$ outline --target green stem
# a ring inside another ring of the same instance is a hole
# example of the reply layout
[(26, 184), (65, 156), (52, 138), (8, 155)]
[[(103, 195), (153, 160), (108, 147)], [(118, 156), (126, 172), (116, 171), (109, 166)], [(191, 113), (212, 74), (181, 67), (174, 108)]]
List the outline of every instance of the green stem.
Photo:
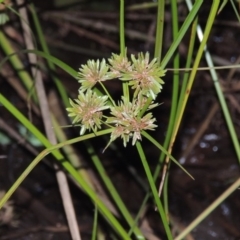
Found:
[(95, 207), (94, 214), (93, 227), (91, 240), (96, 240), (97, 238), (97, 233), (98, 219), (98, 209), (96, 204)]
[[(171, 105), (170, 118), (168, 126), (168, 130), (167, 135), (171, 136), (174, 128), (174, 123), (176, 118), (177, 106), (178, 97), (179, 91), (179, 72), (174, 72), (173, 77), (173, 83), (172, 98)], [(178, 19), (177, 2), (176, 0), (172, 0), (171, 3), (172, 22), (173, 34), (173, 39), (174, 41), (177, 37), (178, 31)], [(164, 208), (167, 215), (168, 215), (168, 186), (167, 188), (168, 183), (168, 179), (169, 173), (168, 175), (168, 170), (170, 166), (170, 163), (166, 162), (168, 165), (166, 169), (167, 173), (166, 172), (166, 177), (167, 178), (163, 179), (164, 183), (164, 195), (163, 193)], [(173, 67), (177, 69), (179, 68), (179, 55), (180, 54), (176, 53), (174, 58)]]
[(165, 4), (165, 0), (158, 0), (157, 20), (156, 38), (155, 43), (155, 48), (154, 57), (158, 59), (158, 63), (160, 63), (162, 54), (163, 35), (164, 21)]
[[(207, 49), (205, 49), (205, 58), (207, 63), (209, 67), (210, 72), (217, 94), (223, 112), (229, 131), (233, 144), (239, 163), (240, 163), (240, 148), (237, 134), (235, 130), (234, 126), (225, 98), (223, 93), (222, 88), (219, 81), (218, 76), (215, 70), (211, 55)], [(201, 39), (202, 31), (200, 26), (198, 26), (197, 30), (199, 37), (200, 41)], [(191, 9), (191, 1), (189, 0), (185, 0), (189, 3), (188, 4), (189, 9)], [(214, 4), (216, 4), (218, 8), (219, 2), (220, 1), (214, 1)]]
[[(120, 0), (120, 48), (121, 56), (124, 57), (126, 56), (126, 51), (125, 40), (125, 36), (124, 19), (124, 0)], [(122, 82), (123, 92), (124, 97), (129, 101), (129, 92), (128, 83), (126, 82)]]
[(174, 142), (180, 125), (183, 115), (186, 105), (192, 87), (197, 71), (203, 52), (206, 45), (207, 40), (209, 36), (210, 31), (212, 28), (213, 23), (216, 15), (219, 3), (219, 0), (217, 0), (213, 2), (212, 6), (207, 22), (206, 28), (198, 51), (197, 54), (189, 79), (184, 96), (184, 100), (183, 98), (181, 109), (179, 111), (178, 117), (176, 120), (176, 122), (173, 134), (175, 135), (172, 138), (172, 142)]
[(125, 36), (124, 21), (124, 0), (120, 0), (120, 51), (122, 56), (126, 55), (125, 54)]
[[(191, 11), (188, 15), (183, 24), (176, 37), (176, 40), (173, 42), (168, 51), (164, 57), (161, 63), (161, 68), (164, 69), (173, 55), (178, 46), (185, 34), (189, 28), (190, 25), (193, 21), (197, 14), (199, 9), (201, 6), (203, 2), (203, 0), (200, 0), (196, 1)], [(160, 40), (155, 43), (158, 45), (155, 45), (155, 54), (159, 51), (160, 45), (160, 41), (162, 40)], [(159, 5), (161, 1), (159, 0), (158, 3)], [(148, 106), (146, 104), (146, 110)], [(157, 56), (155, 55), (155, 57), (159, 57)], [(141, 113), (144, 114), (144, 112)]]
[[(126, 207), (120, 196), (112, 183), (105, 170), (99, 158), (96, 154), (92, 146), (87, 142), (86, 141), (87, 150), (92, 159), (93, 162), (105, 185), (108, 190), (109, 193), (119, 209), (121, 214), (123, 215), (130, 227), (134, 226), (135, 224), (133, 219)], [(144, 237), (141, 232), (140, 229), (135, 226), (133, 231), (137, 239), (144, 239)]]
[(52, 153), (57, 160), (65, 169), (72, 177), (82, 188), (97, 205), (99, 209), (105, 218), (111, 223), (113, 227), (120, 235), (124, 239), (130, 240), (128, 235), (116, 219), (109, 210), (99, 198), (89, 184), (85, 181), (83, 177), (69, 162), (64, 160), (64, 156), (58, 151), (58, 149), (67, 145), (71, 144), (98, 136), (112, 133), (112, 129), (103, 130), (95, 133), (93, 133), (83, 136), (78, 137), (58, 144), (54, 146), (52, 146), (42, 133), (40, 133), (38, 129), (17, 109), (0, 93), (0, 103), (10, 112), (18, 119), (18, 121), (28, 128), (28, 130), (35, 134), (37, 137), (47, 148), (38, 155), (31, 163), (27, 168), (15, 182), (9, 190), (1, 200), (0, 203), (0, 209), (9, 198), (10, 198), (13, 193), (19, 186), (26, 177), (32, 170), (44, 157), (50, 153)]
[[(190, 41), (188, 49), (187, 59), (186, 63), (185, 68), (189, 68), (191, 65), (191, 64), (193, 57), (194, 46), (196, 37), (197, 21), (198, 23), (197, 17), (193, 23), (190, 37)], [(188, 79), (190, 74), (189, 72), (185, 72), (183, 77), (182, 88), (181, 86), (181, 91), (178, 103), (178, 111), (176, 115), (176, 119), (180, 118), (179, 117), (179, 113), (181, 108), (182, 108), (182, 104), (186, 90), (187, 86)]]
[[(190, 177), (193, 179), (194, 179), (191, 175), (191, 174), (187, 172), (181, 164), (170, 154), (169, 154), (167, 150), (152, 137), (146, 132), (144, 131), (141, 132), (142, 136), (143, 136), (147, 139), (161, 151), (169, 158), (180, 168)], [(156, 174), (156, 170), (154, 174), (154, 179), (156, 179), (158, 175), (157, 176), (158, 172)]]
[[(109, 129), (108, 130), (104, 130), (96, 133), (97, 134), (90, 134), (66, 141), (50, 147), (42, 151), (28, 166), (14, 183), (4, 196), (0, 201), (0, 209), (16, 190), (23, 181), (28, 175), (43, 158), (47, 155), (52, 152), (53, 154), (57, 152), (54, 150), (56, 150), (66, 145), (71, 144), (88, 139), (105, 134), (108, 134), (113, 130)], [(100, 210), (103, 214), (112, 224), (115, 229), (123, 238), (124, 239), (130, 240), (130, 237), (128, 235), (116, 219), (111, 213), (108, 209), (103, 203), (97, 196), (93, 189), (89, 186), (77, 171), (72, 166), (72, 165), (62, 159), (60, 159), (61, 164), (62, 164), (67, 171), (74, 179), (86, 192), (93, 202), (95, 202)]]
[[(232, 7), (236, 16), (238, 20), (239, 23), (240, 21), (239, 10), (237, 9), (233, 0), (230, 0)], [(238, 0), (238, 2), (239, 2), (239, 1)]]
[(192, 8), (190, 13), (189, 13), (177, 35), (176, 40), (173, 42), (168, 51), (163, 59), (161, 63), (161, 67), (164, 69), (173, 55), (173, 54), (178, 47), (183, 37), (189, 28), (190, 24), (192, 23), (198, 12), (203, 2), (203, 0), (197, 0)]
[(114, 107), (116, 105), (114, 101), (109, 93), (104, 85), (104, 84), (101, 83), (103, 82), (99, 82), (104, 91), (108, 97), (111, 102), (111, 103)]
[(164, 226), (164, 228), (166, 232), (168, 240), (169, 240), (173, 239), (169, 225), (161, 202), (158, 196), (158, 194), (153, 177), (150, 170), (149, 166), (140, 142), (138, 141), (137, 140), (136, 145), (137, 149), (141, 160), (147, 177), (149, 182), (150, 186), (156, 205)]

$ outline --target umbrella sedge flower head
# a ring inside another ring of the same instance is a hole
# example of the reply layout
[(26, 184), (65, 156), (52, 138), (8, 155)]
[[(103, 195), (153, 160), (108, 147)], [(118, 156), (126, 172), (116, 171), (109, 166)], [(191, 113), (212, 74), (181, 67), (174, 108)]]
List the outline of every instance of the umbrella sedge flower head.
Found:
[(152, 117), (152, 113), (149, 113), (142, 117), (139, 117), (140, 112), (141, 108), (137, 99), (133, 100), (133, 102), (129, 102), (125, 97), (122, 97), (122, 101), (120, 102), (118, 106), (114, 106), (110, 107), (111, 111), (111, 115), (114, 117), (110, 117), (107, 119), (107, 123), (113, 124), (115, 125), (113, 130), (111, 134), (110, 142), (114, 141), (116, 138), (120, 137), (124, 140), (123, 141), (124, 146), (126, 146), (127, 142), (129, 142), (130, 138), (132, 138), (132, 145), (134, 145), (135, 144), (137, 140), (141, 140), (141, 131), (144, 130), (153, 130), (158, 126), (154, 124), (154, 123), (156, 119)]
[(164, 81), (160, 78), (164, 76), (166, 71), (161, 69), (158, 64), (156, 58), (154, 58), (150, 63), (149, 60), (149, 54), (148, 51), (145, 55), (145, 57), (143, 53), (138, 54), (138, 58), (136, 59), (134, 55), (130, 55), (133, 63), (131, 71), (126, 72), (122, 74), (121, 80), (125, 80), (129, 81), (129, 85), (132, 86), (132, 89), (135, 89), (135, 96), (139, 94), (149, 97), (151, 96), (153, 100), (154, 99), (155, 99), (157, 95), (161, 90), (162, 88), (162, 84), (164, 84)]
[[(130, 140), (134, 146), (136, 142), (141, 140), (143, 131), (153, 130), (157, 127), (156, 120), (150, 111), (160, 105), (154, 102), (164, 83), (162, 79), (166, 71), (160, 67), (156, 58), (150, 60), (149, 53), (139, 53), (137, 56), (131, 55), (131, 59), (127, 57), (127, 50), (120, 54), (113, 54), (108, 60), (88, 60), (86, 64), (80, 67), (77, 78), (80, 84), (78, 99), (70, 100), (71, 107), (67, 108), (68, 116), (73, 117), (73, 124), (78, 124), (81, 126), (80, 135), (82, 135), (88, 130), (95, 132), (101, 129), (102, 123), (111, 130), (110, 140), (106, 148), (119, 137), (123, 139), (123, 144), (125, 147)], [(123, 81), (123, 95), (117, 104), (102, 82), (111, 79), (119, 80)], [(103, 90), (103, 96), (95, 86), (98, 82)], [(102, 114), (105, 109), (110, 109), (107, 116)], [(131, 87), (134, 91), (129, 91)]]
[(79, 90), (79, 94), (78, 99), (75, 99), (74, 101), (70, 99), (70, 103), (71, 107), (66, 109), (69, 113), (68, 116), (73, 117), (74, 117), (73, 122), (73, 124), (78, 123), (82, 124), (81, 125), (80, 135), (84, 134), (86, 130), (91, 130), (96, 131), (101, 128), (101, 125), (102, 111), (109, 108), (109, 106), (106, 106), (106, 102), (108, 98), (107, 96), (98, 96), (97, 94), (90, 90), (89, 90), (85, 93)]
[(121, 53), (120, 55), (116, 54), (112, 54), (112, 57), (108, 59), (108, 60), (110, 64), (110, 76), (113, 78), (120, 78), (122, 75), (122, 73), (131, 71), (132, 70), (131, 63), (128, 59), (126, 55), (126, 49), (124, 55), (124, 57)]
[(105, 81), (110, 79), (108, 72), (109, 68), (109, 67), (106, 63), (105, 59), (104, 58), (101, 62), (98, 60), (96, 61), (92, 60), (88, 60), (86, 65), (81, 65), (81, 67), (79, 70), (78, 76), (77, 78), (78, 80), (81, 84), (80, 90), (83, 91), (85, 91), (92, 88), (97, 82), (100, 82)]

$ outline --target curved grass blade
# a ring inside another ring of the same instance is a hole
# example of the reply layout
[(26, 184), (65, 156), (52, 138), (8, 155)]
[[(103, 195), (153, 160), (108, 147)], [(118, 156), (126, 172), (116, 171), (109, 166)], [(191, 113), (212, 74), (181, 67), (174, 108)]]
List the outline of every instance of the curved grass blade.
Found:
[(98, 136), (111, 133), (112, 129), (103, 130), (99, 132), (93, 133), (63, 142), (56, 145), (52, 146), (42, 133), (24, 116), (0, 93), (0, 103), (9, 111), (24, 125), (28, 127), (28, 130), (38, 137), (40, 141), (42, 141), (44, 145), (48, 147), (48, 148), (42, 151), (31, 163), (27, 168), (15, 182), (6, 194), (0, 201), (0, 209), (9, 198), (10, 198), (13, 193), (32, 170), (44, 157), (50, 153), (52, 153), (54, 156), (65, 169), (73, 178), (84, 190), (88, 194), (92, 201), (96, 203), (99, 209), (103, 215), (123, 239), (130, 240), (130, 239), (127, 233), (116, 219), (109, 210), (99, 198), (93, 190), (74, 167), (67, 161), (63, 161), (64, 159), (63, 155), (56, 150), (66, 145), (71, 144)]

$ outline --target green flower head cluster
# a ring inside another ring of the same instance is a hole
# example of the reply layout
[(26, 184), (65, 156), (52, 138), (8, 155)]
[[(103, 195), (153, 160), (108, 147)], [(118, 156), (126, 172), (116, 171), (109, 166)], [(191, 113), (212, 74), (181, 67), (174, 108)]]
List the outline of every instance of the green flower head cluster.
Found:
[[(81, 127), (80, 134), (83, 135), (88, 130), (96, 131), (101, 128), (102, 123), (112, 128), (112, 133), (110, 139), (110, 143), (120, 136), (123, 140), (124, 146), (132, 139), (133, 146), (137, 140), (141, 140), (141, 131), (146, 130), (153, 130), (158, 126), (153, 123), (156, 121), (151, 112), (144, 114), (158, 104), (153, 104), (153, 101), (161, 90), (164, 83), (161, 77), (165, 76), (165, 71), (160, 68), (155, 57), (151, 62), (149, 59), (149, 53), (145, 54), (141, 53), (136, 57), (131, 54), (131, 60), (127, 59), (126, 51), (124, 55), (112, 54), (112, 57), (108, 59), (107, 63), (105, 59), (101, 61), (88, 60), (87, 65), (81, 65), (77, 78), (80, 84), (78, 99), (70, 100), (71, 107), (67, 108), (70, 117), (73, 117), (73, 124), (80, 123)], [(127, 90), (121, 100), (117, 104), (112, 98), (103, 84), (104, 81), (107, 81), (117, 79), (124, 82), (124, 86)], [(97, 89), (97, 85), (103, 88), (104, 95)], [(130, 102), (130, 97), (128, 93), (131, 87), (132, 91), (132, 99)], [(108, 116), (103, 115), (103, 111), (109, 109)]]
[(74, 101), (70, 99), (70, 103), (71, 107), (66, 109), (69, 111), (69, 115), (70, 117), (74, 117), (73, 122), (73, 124), (80, 122), (81, 126), (80, 135), (84, 134), (86, 130), (90, 130), (97, 131), (98, 127), (100, 130), (101, 126), (102, 111), (109, 108), (110, 107), (106, 105), (107, 96), (99, 96), (94, 92), (90, 90), (88, 90), (85, 95), (83, 92), (79, 91), (79, 95), (77, 100), (76, 98), (74, 103)]
[(110, 142), (114, 141), (117, 138), (121, 136), (123, 140), (125, 147), (131, 136), (132, 138), (132, 145), (134, 145), (137, 140), (141, 140), (141, 130), (154, 130), (154, 128), (158, 126), (154, 124), (155, 120), (156, 119), (152, 117), (152, 113), (149, 113), (142, 117), (139, 116), (140, 111), (142, 106), (141, 101), (134, 99), (133, 102), (129, 102), (125, 97), (122, 97), (122, 101), (119, 102), (118, 106), (114, 106), (110, 107), (112, 116), (108, 117), (106, 122), (114, 125), (115, 126), (111, 136)]

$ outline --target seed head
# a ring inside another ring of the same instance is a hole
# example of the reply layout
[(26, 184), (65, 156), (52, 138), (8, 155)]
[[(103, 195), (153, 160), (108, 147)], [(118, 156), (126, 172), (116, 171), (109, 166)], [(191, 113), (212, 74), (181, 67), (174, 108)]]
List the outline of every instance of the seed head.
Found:
[(89, 90), (85, 93), (84, 94), (81, 90), (79, 93), (78, 99), (75, 99), (74, 101), (70, 99), (70, 103), (72, 107), (66, 109), (69, 113), (68, 116), (73, 117), (74, 117), (73, 124), (80, 122), (81, 126), (80, 135), (83, 135), (87, 129), (90, 130), (97, 131), (98, 127), (100, 130), (101, 126), (102, 111), (109, 108), (109, 106), (106, 106), (106, 100), (109, 98), (106, 96), (99, 96), (94, 92), (90, 90)]
[(145, 57), (143, 53), (138, 54), (138, 58), (136, 59), (134, 55), (130, 55), (133, 63), (131, 71), (123, 73), (121, 78), (119, 79), (124, 80), (129, 80), (129, 85), (132, 86), (132, 89), (135, 89), (135, 96), (139, 94), (149, 97), (151, 96), (154, 100), (155, 99), (157, 95), (161, 90), (164, 83), (161, 77), (164, 76), (166, 71), (162, 70), (158, 65), (157, 60), (155, 57), (149, 64), (149, 54), (148, 51), (145, 55)]
[(113, 53), (111, 58), (108, 59), (108, 60), (110, 64), (110, 74), (112, 78), (120, 78), (122, 75), (122, 73), (131, 71), (132, 67), (131, 66), (131, 61), (130, 63), (126, 55), (126, 49), (124, 55), (120, 54), (115, 54)]
[(83, 91), (90, 89), (98, 82), (106, 81), (106, 80), (110, 79), (108, 72), (109, 68), (109, 67), (106, 63), (105, 59), (104, 59), (100, 62), (98, 59), (97, 61), (93, 60), (88, 60), (86, 65), (81, 65), (81, 67), (79, 70), (78, 76), (77, 78), (78, 80), (81, 84), (80, 90)]
[(158, 126), (154, 124), (155, 120), (157, 119), (153, 118), (153, 117), (151, 113), (149, 113), (142, 117), (139, 117), (140, 112), (141, 108), (139, 104), (140, 102), (136, 100), (133, 100), (133, 102), (129, 102), (126, 98), (122, 97), (122, 101), (120, 102), (118, 106), (113, 106), (109, 109), (111, 109), (111, 114), (114, 117), (110, 117), (107, 119), (107, 123), (110, 123), (115, 125), (113, 132), (112, 131), (110, 142), (114, 141), (116, 138), (120, 137), (124, 140), (123, 141), (125, 147), (127, 143), (132, 137), (132, 145), (134, 145), (135, 144), (137, 140), (141, 140), (141, 131), (144, 130), (153, 130)]

